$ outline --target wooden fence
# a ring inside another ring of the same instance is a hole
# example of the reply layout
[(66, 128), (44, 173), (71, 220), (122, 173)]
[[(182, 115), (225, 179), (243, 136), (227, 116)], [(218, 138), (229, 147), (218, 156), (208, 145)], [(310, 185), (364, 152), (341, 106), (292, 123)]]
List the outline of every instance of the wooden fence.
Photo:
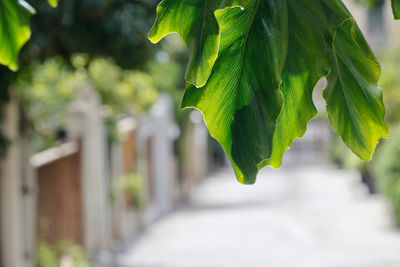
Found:
[[(0, 224), (1, 233), (0, 254), (0, 267), (33, 267), (35, 261), (36, 245), (42, 242), (53, 244), (59, 241), (69, 241), (82, 246), (87, 254), (91, 256), (98, 251), (108, 248), (115, 241), (125, 240), (138, 232), (140, 229), (171, 210), (182, 194), (176, 194), (182, 186), (176, 171), (178, 163), (174, 146), (180, 131), (174, 121), (172, 103), (168, 96), (162, 95), (150, 112), (137, 118), (129, 117), (118, 122), (116, 126), (120, 137), (108, 148), (103, 118), (103, 110), (98, 98), (93, 90), (86, 88), (78, 100), (71, 104), (69, 119), (67, 130), (70, 141), (34, 155), (29, 152), (18, 132), (18, 116), (12, 116), (13, 135), (15, 139), (7, 161), (0, 165), (0, 173), (8, 179), (1, 179), (0, 204), (2, 208)], [(119, 186), (122, 179), (130, 175), (136, 175), (141, 178), (140, 197), (143, 201), (139, 207), (133, 200), (131, 191), (118, 190), (114, 200), (110, 197), (115, 185)], [(187, 153), (193, 155), (190, 160), (199, 163), (204, 156), (204, 131), (197, 131), (198, 126), (194, 126), (189, 133), (188, 143), (203, 140), (196, 144), (188, 144)], [(186, 179), (191, 185), (203, 170), (204, 165), (191, 163), (187, 170), (191, 177)], [(9, 114), (16, 114), (17, 107), (15, 105)], [(202, 137), (196, 136), (200, 133)]]

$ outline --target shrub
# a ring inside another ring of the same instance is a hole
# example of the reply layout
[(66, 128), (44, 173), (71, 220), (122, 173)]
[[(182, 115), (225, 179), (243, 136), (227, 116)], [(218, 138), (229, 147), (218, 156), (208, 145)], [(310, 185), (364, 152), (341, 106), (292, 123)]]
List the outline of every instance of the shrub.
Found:
[(386, 196), (387, 196), (392, 205), (394, 209), (396, 220), (399, 227), (400, 225), (400, 126), (399, 126), (391, 132), (391, 137), (387, 140), (383, 144), (377, 152), (375, 160), (372, 162), (373, 168), (373, 172), (379, 187), (380, 191)]

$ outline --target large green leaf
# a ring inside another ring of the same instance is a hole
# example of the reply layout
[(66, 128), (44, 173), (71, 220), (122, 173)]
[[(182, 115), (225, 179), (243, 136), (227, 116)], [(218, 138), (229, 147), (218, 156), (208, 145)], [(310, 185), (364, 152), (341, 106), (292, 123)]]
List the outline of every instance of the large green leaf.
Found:
[(244, 8), (234, 7), (216, 11), (215, 14), (220, 27), (221, 39), (219, 54), (212, 73), (206, 85), (201, 89), (189, 84), (186, 90), (182, 107), (195, 107), (201, 110), (212, 136), (216, 138), (221, 144), (232, 163), (239, 181), (246, 183), (254, 183), (258, 169), (258, 163), (270, 156), (272, 149), (272, 140), (277, 118), (281, 108), (281, 95), (279, 91), (279, 85), (281, 81), (280, 74), (283, 68), (287, 47), (287, 10), (285, 1), (264, 1), (258, 0), (249, 2)]
[(30, 17), (34, 12), (33, 8), (31, 7), (25, 2), (21, 0), (1, 0), (0, 9), (0, 63), (7, 66), (14, 71), (18, 69), (18, 54), (23, 45), (29, 40), (31, 34), (29, 24)]
[(353, 19), (346, 19), (337, 30), (333, 42), (332, 58), (334, 64), (328, 77), (327, 76), (328, 84), (324, 92), (324, 97), (327, 102), (327, 109), (329, 118), (334, 129), (341, 136), (344, 141), (352, 150), (356, 154), (362, 159), (366, 160), (370, 158), (379, 139), (387, 136), (388, 132), (384, 119), (385, 110), (383, 104), (381, 89), (377, 85), (380, 75), (380, 67), (376, 59)]
[[(319, 60), (324, 50), (323, 42), (321, 35), (316, 34), (315, 27), (309, 27), (317, 22), (317, 16), (310, 16), (310, 12), (315, 12), (315, 10), (311, 9), (300, 0), (299, 7), (294, 7), (289, 1), (289, 43), (287, 61), (282, 76), (282, 83), (280, 87), (284, 98), (284, 103), (278, 119), (273, 141), (273, 151), (271, 157), (260, 164), (260, 168), (269, 165), (277, 169), (281, 166), (283, 153), (287, 150), (294, 139), (302, 136), (305, 132), (308, 121), (317, 114), (312, 98), (312, 93), (315, 85), (319, 79), (323, 74), (325, 69)], [(290, 53), (290, 51), (296, 51), (296, 53)]]
[[(294, 139), (303, 135), (306, 129), (306, 124), (316, 113), (312, 100), (312, 92), (315, 84), (327, 71), (332, 69), (331, 74), (328, 78), (330, 80), (337, 67), (336, 59), (330, 55), (334, 53), (347, 53), (344, 58), (350, 58), (352, 51), (362, 52), (362, 48), (367, 51), (369, 57), (374, 58), (360, 31), (348, 11), (340, 1), (332, 0), (323, 0), (316, 2), (312, 2), (305, 0), (289, 1), (289, 27), (290, 31), (289, 50), (297, 52), (288, 54), (285, 69), (282, 75), (283, 79), (281, 90), (284, 95), (284, 106), (278, 119), (276, 131), (274, 137), (274, 148), (271, 158), (263, 163), (260, 167), (267, 164), (273, 167), (280, 167), (283, 153)], [(354, 147), (353, 142), (359, 138), (354, 131), (348, 136), (342, 131), (337, 131), (348, 146), (358, 155), (362, 158), (370, 158), (377, 141), (388, 134), (384, 120), (384, 109), (381, 98), (377, 97), (369, 99), (371, 106), (365, 107), (365, 111), (376, 115), (376, 128), (372, 127), (365, 131), (366, 138), (374, 141), (366, 142)], [(353, 21), (353, 32), (360, 40), (360, 46), (346, 47), (338, 47), (332, 44), (337, 34), (337, 28), (342, 29), (341, 23), (348, 20)], [(369, 84), (371, 88), (377, 88), (377, 82), (379, 75), (379, 70), (376, 76), (358, 75), (358, 80), (354, 83), (344, 81), (341, 88), (346, 91), (371, 90), (364, 84)], [(331, 107), (336, 104), (328, 100), (328, 111), (331, 116), (331, 110), (336, 109), (342, 111), (348, 107)], [(356, 62), (360, 72), (366, 72), (370, 66)], [(360, 122), (354, 128), (365, 128), (369, 122)], [(351, 125), (351, 121), (342, 121), (341, 125)], [(353, 95), (352, 101), (356, 103), (361, 101)], [(365, 150), (363, 154), (359, 153), (360, 148)], [(351, 73), (345, 76), (351, 79)], [(374, 80), (367, 80), (373, 76)], [(336, 130), (336, 124), (332, 123)], [(358, 58), (362, 61), (360, 55)]]
[(210, 74), (215, 61), (217, 57), (219, 42), (219, 30), (217, 22), (214, 16), (213, 12), (221, 1), (209, 0), (163, 0), (157, 8), (157, 19), (149, 35), (149, 39), (154, 43), (158, 42), (165, 36), (172, 32), (177, 32), (183, 39), (191, 51), (191, 55), (187, 69), (186, 80), (192, 83), (199, 87), (204, 86)]
[[(328, 113), (334, 128), (350, 148), (362, 158), (369, 158), (377, 141), (388, 133), (384, 121), (384, 110), (380, 93), (377, 83), (379, 76), (379, 66), (349, 12), (340, 0), (321, 0), (317, 1), (301, 0), (241, 0), (236, 1), (224, 1), (224, 6), (239, 5), (243, 8), (231, 7), (215, 11), (220, 33), (218, 56), (208, 80), (204, 87), (200, 88), (188, 83), (182, 107), (195, 107), (201, 110), (210, 132), (221, 144), (232, 163), (238, 180), (244, 183), (253, 183), (259, 169), (267, 165), (278, 168), (281, 164), (282, 155), (295, 138), (301, 137), (305, 132), (308, 121), (317, 114), (312, 99), (312, 93), (315, 85), (320, 78), (328, 75), (329, 84), (324, 93), (328, 106)], [(350, 21), (352, 39), (345, 38), (344, 30)], [(178, 18), (181, 12), (174, 12)]]
[(392, 0), (392, 6), (393, 12), (395, 19), (400, 19), (400, 0)]
[(296, 1), (288, 1), (289, 17), (289, 48), (285, 68), (282, 74), (282, 83), (280, 89), (284, 96), (284, 104), (280, 115), (277, 122), (277, 126), (274, 135), (273, 152), (270, 159), (260, 164), (260, 167), (267, 165), (277, 168), (281, 166), (283, 153), (289, 148), (293, 140), (304, 135), (308, 121), (317, 114), (312, 98), (312, 94), (317, 81), (328, 73), (331, 65), (329, 58), (330, 54), (331, 46), (335, 30), (340, 25), (342, 21), (352, 16), (340, 1), (334, 0), (321, 0), (316, 2), (307, 0), (298, 0)]

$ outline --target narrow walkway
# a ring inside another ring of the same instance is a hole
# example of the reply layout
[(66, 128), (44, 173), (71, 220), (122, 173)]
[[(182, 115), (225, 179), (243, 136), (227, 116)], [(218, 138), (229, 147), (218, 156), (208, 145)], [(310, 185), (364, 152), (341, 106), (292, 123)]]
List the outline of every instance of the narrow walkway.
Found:
[(255, 186), (244, 186), (236, 182), (231, 171), (226, 170), (206, 179), (194, 190), (188, 203), (148, 229), (137, 242), (123, 252), (117, 255), (118, 266), (125, 267), (286, 267), (400, 267), (400, 234), (394, 227), (387, 205), (381, 197), (368, 195), (365, 188), (361, 185), (357, 174), (328, 167), (297, 167), (275, 171), (267, 169), (261, 173)]

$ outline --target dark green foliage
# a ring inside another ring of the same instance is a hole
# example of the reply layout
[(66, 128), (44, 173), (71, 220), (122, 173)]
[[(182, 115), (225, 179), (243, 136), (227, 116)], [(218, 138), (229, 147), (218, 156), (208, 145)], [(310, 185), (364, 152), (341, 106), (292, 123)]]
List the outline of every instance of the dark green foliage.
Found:
[(31, 0), (31, 5), (35, 8), (37, 13), (31, 20), (32, 38), (24, 50), (22, 57), (22, 64), (35, 60), (60, 55), (68, 59), (73, 53), (87, 53), (92, 55), (112, 57), (118, 65), (124, 68), (134, 68), (142, 66), (155, 49), (151, 47), (145, 37), (155, 16), (154, 12), (157, 0), (111, 0), (107, 1), (101, 0), (60, 0), (57, 8), (51, 8), (44, 0)]

